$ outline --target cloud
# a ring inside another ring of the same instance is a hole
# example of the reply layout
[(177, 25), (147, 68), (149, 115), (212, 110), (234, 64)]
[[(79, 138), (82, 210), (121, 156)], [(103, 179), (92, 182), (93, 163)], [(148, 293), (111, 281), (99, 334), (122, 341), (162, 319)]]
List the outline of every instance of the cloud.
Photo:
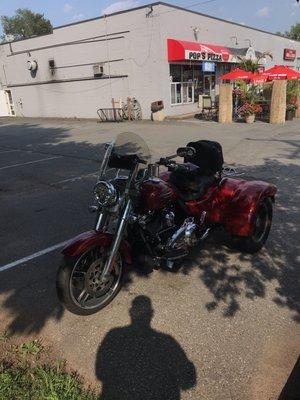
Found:
[(65, 13), (69, 13), (73, 8), (73, 6), (68, 3), (65, 3), (63, 7), (63, 12)]
[(85, 15), (81, 13), (73, 15), (72, 20), (75, 21), (81, 20), (85, 18)]
[(269, 16), (270, 10), (267, 6), (266, 6), (262, 8), (257, 11), (257, 15), (260, 17), (265, 17)]
[(102, 14), (109, 14), (128, 9), (136, 7), (139, 5), (138, 1), (134, 0), (121, 0), (123, 1), (118, 1), (113, 3), (104, 9), (102, 10)]

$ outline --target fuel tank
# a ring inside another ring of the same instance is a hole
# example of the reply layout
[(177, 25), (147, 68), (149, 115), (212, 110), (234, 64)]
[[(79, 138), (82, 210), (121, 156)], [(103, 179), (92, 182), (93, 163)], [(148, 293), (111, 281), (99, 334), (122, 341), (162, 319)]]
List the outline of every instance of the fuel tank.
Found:
[(177, 196), (174, 190), (170, 184), (161, 179), (157, 178), (153, 178), (145, 181), (141, 186), (140, 193), (140, 204), (143, 209), (152, 211), (162, 209), (164, 208), (175, 200)]

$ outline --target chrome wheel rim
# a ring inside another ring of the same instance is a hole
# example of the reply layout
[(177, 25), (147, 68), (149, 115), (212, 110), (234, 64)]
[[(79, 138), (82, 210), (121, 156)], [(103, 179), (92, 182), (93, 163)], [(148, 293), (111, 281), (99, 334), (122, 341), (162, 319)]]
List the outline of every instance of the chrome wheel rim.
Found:
[(121, 279), (123, 265), (122, 264), (122, 259), (119, 253), (117, 254), (112, 271), (108, 278), (105, 282), (101, 281), (100, 276), (107, 258), (107, 250), (102, 247), (94, 247), (83, 254), (77, 261), (74, 267), (70, 278), (69, 287), (72, 299), (79, 307), (86, 309), (91, 309), (100, 307), (102, 304), (107, 303), (117, 290)]

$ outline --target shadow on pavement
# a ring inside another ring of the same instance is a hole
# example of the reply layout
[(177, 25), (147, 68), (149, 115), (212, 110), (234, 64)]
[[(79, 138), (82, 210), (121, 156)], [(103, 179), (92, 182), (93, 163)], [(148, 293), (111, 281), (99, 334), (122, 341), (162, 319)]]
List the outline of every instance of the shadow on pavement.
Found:
[[(56, 270), (51, 263), (48, 262), (42, 265), (26, 266), (20, 273), (18, 269), (9, 271), (6, 273), (1, 273), (6, 276), (1, 280), (0, 287), (0, 295), (5, 294), (6, 298), (2, 305), (4, 311), (8, 312), (9, 325), (5, 327), (11, 335), (20, 333), (28, 335), (40, 332), (49, 319), (54, 319), (58, 321), (63, 317), (64, 309), (58, 301), (55, 288)], [(57, 258), (55, 258), (55, 268), (59, 265)], [(4, 314), (1, 310), (1, 314), (4, 320)], [(42, 264), (41, 259), (38, 263)]]
[[(45, 128), (33, 122), (23, 124), (12, 124), (2, 127), (0, 133), (0, 150), (4, 151), (2, 160), (8, 164), (31, 161), (33, 156), (37, 159), (47, 158), (51, 155), (62, 155), (61, 161), (67, 160), (65, 164), (52, 163), (48, 164), (34, 164), (21, 168), (1, 171), (0, 184), (0, 240), (1, 244), (0, 265), (5, 265), (67, 239), (78, 233), (90, 218), (87, 208), (86, 199), (91, 197), (85, 186), (64, 187), (51, 184), (55, 180), (89, 173), (98, 169), (104, 147), (101, 141), (101, 131), (99, 135), (99, 145), (92, 145), (87, 142), (66, 141), (71, 134), (69, 128), (61, 127), (53, 127)], [(20, 333), (30, 334), (40, 332), (49, 319), (61, 320), (64, 310), (57, 300), (55, 287), (56, 271), (61, 260), (52, 252), (15, 268), (0, 273), (1, 324), (12, 333)]]
[(98, 350), (96, 362), (96, 376), (102, 383), (102, 389), (101, 400), (111, 400), (115, 399), (130, 400), (166, 399), (173, 400), (179, 400), (181, 396), (181, 391), (187, 390), (196, 385), (196, 371), (193, 363), (189, 361), (185, 353), (176, 340), (171, 336), (155, 330), (151, 326), (151, 320), (154, 314), (151, 304), (151, 300), (145, 296), (138, 296), (132, 302), (132, 306), (130, 310), (131, 325), (113, 329), (106, 335)]
[(300, 400), (300, 357), (299, 357), (287, 381), (278, 399), (279, 400)]
[[(183, 273), (188, 274), (191, 268), (200, 268), (200, 278), (210, 291), (213, 300), (205, 305), (210, 312), (220, 306), (225, 317), (233, 316), (240, 308), (240, 304), (244, 296), (250, 299), (266, 297), (266, 285), (272, 281), (276, 287), (276, 294), (272, 300), (280, 307), (285, 307), (291, 310), (293, 321), (300, 322), (300, 272), (297, 259), (299, 245), (298, 241), (299, 233), (299, 199), (296, 193), (297, 179), (299, 175), (300, 167), (294, 164), (287, 165), (274, 160), (266, 160), (264, 165), (252, 167), (241, 167), (240, 170), (245, 171), (245, 179), (249, 178), (274, 183), (279, 188), (275, 203), (273, 223), (270, 236), (265, 247), (257, 254), (245, 254), (238, 252), (231, 248), (229, 238), (222, 232), (216, 232), (214, 236), (210, 238), (201, 251), (197, 251), (188, 259), (183, 268)], [(197, 256), (197, 261), (192, 259)]]

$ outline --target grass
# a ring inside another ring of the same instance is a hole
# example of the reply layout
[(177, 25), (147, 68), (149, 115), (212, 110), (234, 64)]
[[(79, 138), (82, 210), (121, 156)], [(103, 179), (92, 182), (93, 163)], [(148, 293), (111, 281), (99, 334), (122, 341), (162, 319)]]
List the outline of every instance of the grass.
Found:
[(38, 356), (43, 350), (43, 347), (40, 341), (36, 340), (33, 340), (33, 341), (26, 343), (24, 343), (16, 347), (16, 351), (23, 355), (23, 356), (30, 355)]
[(8, 340), (8, 339), (10, 335), (9, 331), (7, 330), (2, 330), (4, 331), (0, 331), (0, 342), (4, 342), (4, 341)]
[[(18, 345), (10, 343), (10, 340), (4, 335), (6, 340), (1, 340), (0, 354), (0, 400), (96, 400), (98, 398), (94, 392), (85, 388), (83, 383), (77, 373), (67, 370), (66, 363), (62, 360), (52, 361), (42, 343), (36, 340)], [(1, 333), (0, 338), (3, 338)]]

